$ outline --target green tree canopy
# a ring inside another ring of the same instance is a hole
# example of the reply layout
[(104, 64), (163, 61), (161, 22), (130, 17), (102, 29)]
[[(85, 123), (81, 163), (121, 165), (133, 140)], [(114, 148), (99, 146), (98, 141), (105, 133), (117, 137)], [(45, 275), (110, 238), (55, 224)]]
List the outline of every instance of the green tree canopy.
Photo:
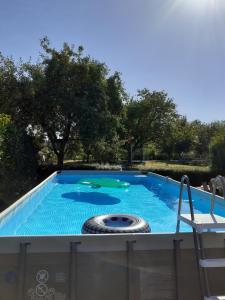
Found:
[(221, 130), (217, 132), (212, 139), (210, 145), (210, 160), (212, 169), (217, 171), (224, 175), (225, 173), (225, 130), (223, 129), (219, 129)]
[[(120, 114), (122, 107), (122, 101), (124, 93), (119, 74), (116, 73), (109, 77), (106, 65), (95, 60), (83, 55), (83, 48), (79, 47), (76, 52), (74, 48), (65, 43), (60, 51), (50, 47), (48, 38), (41, 39), (41, 45), (44, 52), (41, 56), (39, 63), (35, 64), (27, 63), (21, 63), (17, 69), (11, 60), (3, 59), (2, 63), (4, 72), (1, 84), (2, 92), (8, 104), (5, 111), (10, 112), (14, 108), (12, 112), (13, 118), (25, 128), (29, 128), (31, 133), (41, 132), (46, 135), (58, 160), (58, 167), (62, 168), (64, 156), (68, 148), (69, 143), (77, 139), (81, 140), (87, 152), (89, 148), (97, 144), (101, 141), (109, 145), (113, 141), (117, 140), (117, 131), (119, 127), (120, 119)], [(12, 95), (6, 94), (7, 86), (7, 79), (6, 77), (7, 69), (10, 69), (10, 78), (15, 79), (17, 90), (16, 96)], [(10, 102), (14, 102), (12, 107)]]
[(128, 103), (126, 107), (126, 117), (125, 121), (126, 135), (126, 147), (128, 151), (131, 163), (132, 157), (132, 152), (138, 148), (142, 148), (146, 143), (151, 142), (157, 142), (165, 136), (170, 125), (177, 116), (176, 107), (172, 99), (168, 98), (167, 94), (164, 92), (157, 92), (155, 91), (151, 92), (145, 89), (138, 92), (138, 98)]
[[(125, 95), (119, 73), (114, 74), (108, 78), (104, 78), (99, 71), (99, 80), (95, 80), (97, 75), (95, 71), (94, 74), (90, 74), (90, 78), (88, 84), (88, 89), (89, 91), (82, 104), (81, 109), (81, 113), (79, 133), (87, 156), (91, 155), (98, 161), (112, 161), (118, 159), (119, 145), (120, 147), (119, 139), (119, 135), (121, 131), (121, 123), (123, 104), (123, 100)], [(97, 82), (99, 86), (95, 86)]]
[(36, 177), (37, 167), (37, 149), (32, 138), (28, 135), (26, 131), (22, 129), (17, 127), (11, 120), (9, 116), (3, 115), (0, 114), (0, 183), (0, 194), (3, 193), (6, 197), (8, 199), (15, 197), (15, 193), (19, 194), (25, 191), (32, 186), (32, 184)]

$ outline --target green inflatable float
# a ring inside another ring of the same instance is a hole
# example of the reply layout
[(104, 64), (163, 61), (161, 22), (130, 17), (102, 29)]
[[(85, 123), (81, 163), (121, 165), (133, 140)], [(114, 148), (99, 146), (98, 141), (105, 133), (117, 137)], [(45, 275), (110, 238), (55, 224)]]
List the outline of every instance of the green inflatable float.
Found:
[(108, 187), (111, 188), (125, 188), (129, 186), (130, 185), (128, 182), (124, 182), (116, 179), (108, 178), (84, 178), (86, 179), (82, 179), (77, 183), (85, 185), (91, 185), (92, 188)]

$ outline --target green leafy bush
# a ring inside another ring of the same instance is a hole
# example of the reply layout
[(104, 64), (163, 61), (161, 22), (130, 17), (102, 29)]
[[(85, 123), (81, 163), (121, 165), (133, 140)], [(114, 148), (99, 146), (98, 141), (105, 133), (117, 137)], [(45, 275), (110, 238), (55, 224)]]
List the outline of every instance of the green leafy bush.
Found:
[(212, 169), (223, 174), (225, 173), (225, 132), (220, 132), (220, 133), (213, 137), (213, 138), (210, 145), (210, 155), (211, 165)]
[[(36, 177), (37, 165), (37, 150), (34, 145), (32, 137), (29, 136), (25, 130), (17, 127), (9, 118), (6, 123), (1, 122), (0, 139), (0, 196), (4, 203), (10, 202), (11, 199), (14, 199), (32, 187), (34, 183)], [(4, 119), (0, 115), (0, 120)]]

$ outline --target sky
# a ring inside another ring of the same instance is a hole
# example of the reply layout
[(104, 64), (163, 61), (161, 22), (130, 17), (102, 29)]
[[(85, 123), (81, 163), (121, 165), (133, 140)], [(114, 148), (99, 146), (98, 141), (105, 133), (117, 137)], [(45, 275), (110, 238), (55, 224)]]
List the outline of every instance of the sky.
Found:
[(83, 45), (86, 53), (102, 62), (106, 63), (112, 72), (120, 71), (126, 89), (130, 96), (135, 96), (138, 89), (147, 88), (151, 90), (163, 90), (167, 92), (169, 97), (174, 99), (179, 113), (186, 116), (190, 120), (198, 119), (204, 122), (210, 122), (216, 120), (225, 120), (225, 0), (34, 0), (0, 0), (0, 51), (6, 56), (13, 56), (16, 61), (20, 58), (27, 60), (31, 57), (35, 62), (40, 52), (40, 39), (47, 35), (53, 47), (59, 49), (65, 41), (77, 47)]

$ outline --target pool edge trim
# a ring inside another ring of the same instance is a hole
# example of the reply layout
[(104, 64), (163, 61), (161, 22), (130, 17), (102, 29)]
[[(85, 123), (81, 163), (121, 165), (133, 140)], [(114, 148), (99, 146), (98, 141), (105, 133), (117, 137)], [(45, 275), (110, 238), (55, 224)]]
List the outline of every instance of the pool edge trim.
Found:
[[(158, 233), (152, 234), (117, 234), (95, 235), (78, 235), (58, 236), (28, 237), (4, 237), (0, 238), (0, 254), (12, 254), (19, 253), (21, 244), (28, 244), (28, 253), (70, 253), (70, 245), (72, 242), (79, 243), (78, 252), (109, 252), (126, 251), (127, 243), (129, 241), (135, 241), (134, 248), (135, 251), (174, 250), (174, 240), (182, 240), (181, 247), (183, 249), (193, 249), (193, 233), (180, 233), (179, 235), (166, 233), (162, 234)], [(225, 233), (210, 232), (212, 233), (204, 233), (204, 242), (206, 248), (224, 248)]]
[[(172, 178), (168, 176), (164, 176), (153, 172), (148, 172), (148, 174), (150, 174), (156, 177), (160, 177), (162, 180), (162, 178), (167, 181), (165, 182), (171, 181), (169, 182), (174, 182), (175, 184), (180, 186), (181, 182), (177, 180), (173, 179)], [(191, 185), (191, 190), (193, 190), (199, 193), (201, 193), (205, 194), (209, 196), (211, 196), (211, 193), (200, 189)], [(214, 197), (218, 200), (223, 200), (223, 202), (225, 202), (223, 197), (222, 197), (218, 195), (217, 195)]]
[[(61, 172), (57, 171), (54, 172), (43, 181), (36, 186), (20, 198), (6, 209), (2, 212), (0, 214), (0, 222), (11, 213), (13, 213), (17, 207), (23, 203), (25, 201), (35, 192), (42, 187), (45, 183), (53, 178), (59, 174), (66, 173), (70, 174), (71, 173), (84, 173), (82, 174), (89, 173), (95, 174), (100, 173), (123, 174), (138, 174), (136, 175), (141, 174), (143, 173), (140, 171), (121, 171), (99, 170), (62, 170), (60, 171)], [(22, 239), (35, 238), (51, 237), (55, 238), (60, 237), (66, 237), (71, 236), (75, 237), (88, 236), (92, 236), (94, 235), (80, 234), (75, 234), (73, 235), (53, 235), (47, 236), (49, 235), (25, 236), (0, 236), (0, 239), (5, 238), (14, 238), (14, 239), (18, 238)], [(158, 177), (163, 180), (167, 182), (172, 182), (179, 186), (180, 182), (167, 176), (164, 176), (153, 172), (149, 172), (144, 175), (149, 176)], [(191, 186), (191, 189), (196, 191), (197, 192), (209, 196), (212, 194), (211, 193), (204, 191), (198, 189), (198, 188)], [(155, 235), (159, 234), (164, 235), (175, 235), (175, 233), (169, 233), (171, 232), (162, 233), (164, 232), (159, 233), (155, 232), (157, 233), (150, 233), (150, 235)], [(223, 200), (223, 204), (224, 202), (224, 198), (216, 195), (216, 199), (220, 201)], [(149, 235), (149, 233), (144, 233), (141, 235)], [(114, 235), (108, 234), (112, 237)], [(134, 234), (129, 234), (126, 236), (132, 235)], [(222, 232), (216, 232), (219, 233), (224, 233)]]
[(37, 185), (32, 189), (17, 200), (7, 208), (3, 211), (0, 214), (0, 224), (2, 220), (2, 219), (9, 215), (11, 213), (20, 205), (25, 201), (35, 192), (39, 189), (48, 181), (57, 175), (57, 171), (55, 171), (49, 176), (47, 178)]

